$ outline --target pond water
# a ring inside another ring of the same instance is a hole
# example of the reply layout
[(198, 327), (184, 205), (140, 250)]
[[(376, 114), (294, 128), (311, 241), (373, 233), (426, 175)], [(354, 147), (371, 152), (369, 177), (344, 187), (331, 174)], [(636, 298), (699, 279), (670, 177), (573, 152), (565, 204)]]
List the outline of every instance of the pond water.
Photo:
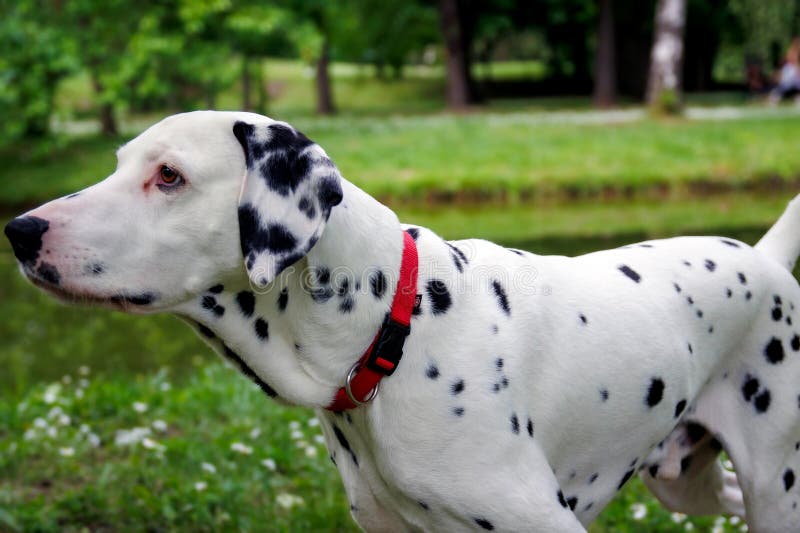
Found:
[[(183, 322), (169, 315), (133, 316), (102, 310), (64, 306), (47, 297), (20, 276), (8, 244), (2, 239), (0, 246), (0, 370), (0, 396), (15, 396), (22, 393), (36, 382), (57, 380), (66, 375), (76, 376), (81, 365), (89, 367), (93, 375), (127, 375), (134, 379), (139, 375), (166, 369), (173, 380), (179, 381), (193, 366), (200, 365), (216, 357)], [(499, 242), (505, 245), (544, 254), (575, 255), (601, 249), (614, 247), (648, 238), (644, 233), (598, 238), (564, 239), (545, 239)], [(716, 232), (751, 243), (755, 243), (763, 233), (759, 228), (745, 231)]]

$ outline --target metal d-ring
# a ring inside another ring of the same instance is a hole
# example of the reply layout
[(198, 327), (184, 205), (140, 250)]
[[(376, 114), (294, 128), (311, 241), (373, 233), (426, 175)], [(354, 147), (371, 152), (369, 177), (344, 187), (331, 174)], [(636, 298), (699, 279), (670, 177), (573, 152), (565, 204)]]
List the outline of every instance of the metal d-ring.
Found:
[(356, 371), (360, 367), (360, 362), (356, 362), (349, 371), (345, 383), (345, 392), (352, 403), (357, 406), (360, 406), (370, 402), (374, 399), (378, 392), (380, 383), (378, 382), (363, 401), (357, 400), (354, 396), (351, 389), (351, 383)]

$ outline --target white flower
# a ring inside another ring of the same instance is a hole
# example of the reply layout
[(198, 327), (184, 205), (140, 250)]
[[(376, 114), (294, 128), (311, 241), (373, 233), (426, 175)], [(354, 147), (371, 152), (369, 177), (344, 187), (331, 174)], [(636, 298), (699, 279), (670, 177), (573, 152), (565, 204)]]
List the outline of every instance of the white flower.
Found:
[(162, 382), (159, 388), (163, 392), (165, 392), (170, 390), (171, 388), (171, 386), (169, 382)]
[(729, 519), (729, 523), (732, 525), (737, 525), (739, 524), (741, 520), (740, 517), (736, 516), (731, 516)]
[(87, 388), (89, 385), (89, 381), (85, 378), (81, 378), (78, 382), (78, 386), (82, 388)]
[(316, 448), (312, 446), (308, 446), (305, 450), (305, 455), (310, 458), (313, 458), (317, 456), (318, 452)]
[(144, 437), (141, 442), (144, 448), (148, 449), (152, 449), (158, 451), (163, 451), (165, 448), (165, 446), (149, 438)]
[(211, 474), (215, 474), (217, 472), (216, 468), (213, 464), (206, 462), (202, 462), (201, 465), (202, 469), (207, 472)]
[(230, 450), (246, 455), (252, 454), (252, 448), (242, 443), (238, 442), (235, 442), (230, 445)]
[(676, 512), (671, 513), (671, 518), (674, 523), (679, 524), (685, 521), (686, 519), (686, 515), (682, 513)]
[(280, 506), (286, 509), (289, 509), (296, 505), (303, 505), (304, 503), (303, 499), (295, 495), (287, 493), (279, 493), (276, 498), (276, 503)]
[(640, 503), (633, 503), (630, 508), (632, 513), (633, 519), (639, 521), (643, 519), (647, 514), (647, 508), (644, 504)]
[(87, 439), (89, 443), (93, 448), (97, 448), (100, 444), (101, 440), (98, 435), (92, 433), (87, 434)]
[(90, 427), (86, 424), (81, 424), (79, 428), (79, 432), (83, 434), (86, 434), (90, 432)]
[(54, 406), (48, 413), (47, 417), (51, 419), (56, 418), (62, 415), (63, 411), (61, 407), (59, 406)]
[(84, 365), (79, 367), (78, 371), (80, 375), (85, 376), (89, 375), (90, 371), (90, 367)]
[(43, 418), (39, 417), (37, 417), (33, 422), (34, 427), (41, 429), (48, 427), (48, 423)]
[(275, 471), (276, 469), (276, 463), (273, 459), (269, 458), (268, 458), (261, 461), (261, 464), (269, 470), (271, 471)]
[(44, 403), (51, 404), (56, 402), (58, 398), (58, 395), (61, 390), (61, 385), (58, 383), (53, 383), (47, 387), (44, 393), (43, 397)]
[(201, 481), (194, 483), (194, 487), (196, 491), (200, 492), (204, 491), (207, 487), (207, 483), (202, 481)]
[(157, 431), (162, 433), (166, 431), (168, 426), (166, 422), (162, 420), (158, 419), (152, 422), (152, 427)]
[(747, 524), (742, 524), (739, 529), (740, 531), (745, 532), (749, 531), (749, 528)]
[(64, 375), (62, 378), (62, 382), (65, 384), (70, 384), (72, 381), (72, 379), (70, 375)]
[(34, 439), (38, 436), (37, 435), (36, 431), (32, 428), (27, 430), (26, 430), (23, 436), (23, 440), (29, 441)]
[(71, 447), (61, 447), (63, 448), (59, 448), (59, 454), (64, 457), (70, 457), (74, 456), (74, 449)]
[(58, 423), (62, 426), (66, 426), (70, 425), (71, 421), (70, 417), (65, 414), (61, 414), (58, 420)]
[(75, 392), (75, 396), (78, 400), (79, 399), (83, 398), (84, 394), (84, 390), (81, 388), (77, 388)]
[(143, 413), (147, 411), (148, 407), (146, 403), (140, 402), (134, 402), (132, 405), (133, 409), (138, 413)]
[(304, 440), (300, 440), (295, 442), (295, 444), (297, 448), (304, 448), (308, 446), (308, 445)]
[(690, 522), (686, 522), (684, 526), (684, 528), (686, 531), (690, 531), (694, 530), (694, 525)]
[(296, 440), (303, 439), (304, 436), (302, 432), (298, 430), (293, 430), (290, 435), (293, 440)]
[(49, 427), (48, 427), (46, 432), (49, 437), (53, 439), (57, 437), (58, 432), (56, 427), (52, 426), (51, 426)]
[(261, 433), (261, 429), (257, 427), (251, 430), (249, 434), (249, 437), (253, 440), (259, 437)]
[(299, 429), (301, 425), (299, 421), (294, 420), (290, 422), (289, 425), (290, 430), (297, 430)]
[(724, 533), (725, 529), (723, 525), (715, 524), (714, 525), (711, 530), (710, 533)]
[(312, 418), (308, 420), (307, 425), (310, 427), (318, 427), (320, 424), (319, 419), (315, 418), (317, 417), (312, 417)]
[(314, 441), (318, 444), (325, 444), (325, 440), (323, 435), (319, 435), (319, 434), (314, 436)]
[(129, 430), (122, 429), (117, 431), (115, 435), (115, 444), (119, 446), (125, 446), (137, 443), (147, 436), (151, 434), (151, 429), (144, 427), (135, 427)]

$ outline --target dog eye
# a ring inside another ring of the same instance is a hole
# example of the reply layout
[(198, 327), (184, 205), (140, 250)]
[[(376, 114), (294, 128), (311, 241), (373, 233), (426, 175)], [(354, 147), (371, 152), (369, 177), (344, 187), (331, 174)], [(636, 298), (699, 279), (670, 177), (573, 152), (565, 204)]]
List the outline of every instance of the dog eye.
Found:
[(181, 186), (184, 182), (184, 180), (180, 173), (168, 165), (162, 165), (159, 170), (159, 178), (157, 184), (158, 188), (163, 191)]

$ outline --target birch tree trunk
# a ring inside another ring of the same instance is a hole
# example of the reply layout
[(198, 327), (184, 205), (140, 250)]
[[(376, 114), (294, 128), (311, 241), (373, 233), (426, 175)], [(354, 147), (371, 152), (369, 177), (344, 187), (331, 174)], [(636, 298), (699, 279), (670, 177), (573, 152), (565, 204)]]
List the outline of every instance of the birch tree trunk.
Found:
[(686, 0), (659, 0), (657, 5), (656, 12), (654, 38), (651, 55), (647, 92), (647, 104), (654, 110), (674, 113), (679, 111), (682, 97), (681, 84), (682, 86), (681, 74), (683, 55), (683, 41), (686, 11)]

